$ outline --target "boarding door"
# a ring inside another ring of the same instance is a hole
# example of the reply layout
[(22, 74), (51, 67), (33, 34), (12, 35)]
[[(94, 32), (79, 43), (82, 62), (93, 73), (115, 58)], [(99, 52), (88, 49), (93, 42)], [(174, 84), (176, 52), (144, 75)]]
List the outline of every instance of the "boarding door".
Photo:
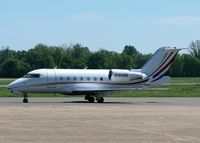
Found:
[(56, 74), (54, 69), (47, 69), (47, 87), (50, 88), (55, 88), (56, 86)]

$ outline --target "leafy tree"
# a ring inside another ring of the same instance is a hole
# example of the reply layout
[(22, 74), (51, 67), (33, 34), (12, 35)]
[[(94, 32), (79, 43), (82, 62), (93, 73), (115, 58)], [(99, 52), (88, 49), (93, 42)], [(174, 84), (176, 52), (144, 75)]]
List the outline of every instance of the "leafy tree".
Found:
[(1, 51), (0, 52), (0, 63), (1, 63), (5, 60), (7, 60), (11, 58), (16, 58), (16, 52), (14, 50), (10, 50), (10, 48), (8, 47), (2, 47)]
[(36, 45), (34, 49), (30, 49), (27, 54), (27, 60), (30, 64), (32, 69), (45, 68), (54, 68), (55, 66), (50, 48), (48, 46), (41, 44), (37, 44), (39, 45)]
[(139, 55), (138, 53), (134, 59), (135, 67), (133, 67), (137, 69), (140, 68), (151, 58), (152, 54), (142, 55), (140, 52)]
[(138, 65), (138, 63), (136, 61), (139, 56), (140, 53), (138, 52), (134, 46), (126, 45), (124, 48), (123, 52), (120, 54), (120, 62), (119, 67), (123, 69), (128, 69), (139, 68)]
[(19, 77), (23, 75), (29, 71), (30, 71), (30, 65), (19, 60), (13, 59), (7, 59), (9, 60), (5, 60), (2, 64), (1, 66), (3, 70), (1, 70), (1, 76), (4, 77)]
[(66, 52), (66, 50), (62, 47), (52, 46), (47, 48), (49, 48), (49, 54), (52, 56), (54, 65), (58, 68), (62, 68), (63, 57), (64, 59)]
[(103, 57), (101, 52), (96, 52), (92, 54), (91, 55), (88, 60), (88, 63), (87, 64), (89, 69), (101, 69), (105, 67), (105, 63), (106, 63), (104, 55)]
[(183, 61), (182, 65), (183, 63), (182, 68), (182, 76), (190, 76), (188, 77), (200, 76), (200, 61), (196, 58), (187, 54), (183, 54), (182, 57), (182, 63)]
[(122, 69), (131, 69), (135, 67), (133, 64), (132, 58), (129, 56), (123, 53), (120, 55), (119, 66), (119, 68)]
[(87, 61), (90, 55), (90, 52), (88, 48), (87, 47), (83, 47), (79, 44), (77, 44), (72, 47), (74, 48), (71, 48), (71, 56), (72, 56), (74, 60), (72, 61), (72, 65), (73, 67), (71, 68), (83, 68), (87, 67)]
[(169, 70), (169, 75), (173, 76), (178, 77), (182, 76), (183, 72), (183, 71), (182, 56), (179, 54), (178, 54), (175, 59), (175, 60)]
[[(55, 66), (58, 68), (83, 68), (88, 67), (88, 69), (127, 69), (140, 68), (145, 62), (149, 60), (152, 55), (150, 54), (146, 55), (139, 53), (135, 47), (130, 45), (125, 46), (122, 53), (118, 53), (110, 51), (103, 49), (99, 49), (101, 50), (95, 52), (91, 52), (88, 48), (78, 44), (67, 46), (48, 46), (44, 44), (38, 44), (33, 48), (27, 51), (24, 50), (20, 51), (16, 51), (12, 50), (8, 47), (2, 47), (0, 51), (0, 77), (19, 77), (32, 70), (42, 68), (54, 68)], [(191, 42), (189, 47), (192, 49), (190, 54), (178, 55), (175, 61), (170, 69), (169, 74), (171, 76), (200, 76), (200, 61), (199, 57), (200, 49), (200, 41)]]
[(123, 52), (121, 53), (129, 56), (131, 56), (135, 55), (139, 54), (139, 53), (134, 46), (126, 45), (124, 48)]
[(190, 54), (200, 60), (200, 40), (198, 40), (194, 41), (196, 42), (192, 41), (189, 46), (190, 50)]

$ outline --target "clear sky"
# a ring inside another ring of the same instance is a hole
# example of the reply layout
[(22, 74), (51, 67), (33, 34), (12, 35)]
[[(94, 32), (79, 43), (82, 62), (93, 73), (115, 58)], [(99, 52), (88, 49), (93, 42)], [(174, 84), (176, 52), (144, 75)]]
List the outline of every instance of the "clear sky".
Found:
[(101, 48), (121, 52), (126, 44), (129, 45), (134, 45), (137, 49), (143, 53), (148, 53), (153, 52), (158, 48), (164, 46), (168, 46), (187, 47), (192, 40), (200, 39), (200, 0), (120, 0), (0, 0), (0, 46), (8, 46), (12, 49), (19, 50), (26, 50), (32, 48), (39, 43), (43, 43), (49, 45), (68, 45), (76, 43), (80, 43), (84, 46), (89, 47), (93, 52)]

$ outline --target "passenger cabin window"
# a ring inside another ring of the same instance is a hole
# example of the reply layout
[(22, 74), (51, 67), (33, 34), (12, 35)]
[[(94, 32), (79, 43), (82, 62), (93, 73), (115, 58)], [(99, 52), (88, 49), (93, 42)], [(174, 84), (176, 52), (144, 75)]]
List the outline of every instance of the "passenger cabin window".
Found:
[(27, 74), (22, 77), (24, 78), (40, 78), (40, 74)]
[(94, 81), (98, 80), (97, 79), (97, 77), (94, 77)]
[(83, 77), (80, 77), (80, 80), (83, 81)]
[(90, 79), (90, 77), (87, 77), (88, 82)]
[(74, 77), (74, 80), (76, 80), (76, 77)]
[(103, 77), (100, 77), (100, 80), (103, 81)]
[(68, 82), (70, 79), (70, 77), (67, 77)]

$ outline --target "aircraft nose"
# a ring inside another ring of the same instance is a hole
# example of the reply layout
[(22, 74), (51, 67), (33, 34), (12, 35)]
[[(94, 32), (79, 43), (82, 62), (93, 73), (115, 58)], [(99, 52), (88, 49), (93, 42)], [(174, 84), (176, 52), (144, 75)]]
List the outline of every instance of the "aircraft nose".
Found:
[(20, 85), (21, 85), (21, 79), (18, 79), (14, 81), (7, 86), (7, 89), (13, 90), (12, 89), (17, 87)]
[(12, 84), (11, 82), (8, 86), (7, 84), (7, 89), (12, 89), (14, 86), (15, 85), (13, 81)]

